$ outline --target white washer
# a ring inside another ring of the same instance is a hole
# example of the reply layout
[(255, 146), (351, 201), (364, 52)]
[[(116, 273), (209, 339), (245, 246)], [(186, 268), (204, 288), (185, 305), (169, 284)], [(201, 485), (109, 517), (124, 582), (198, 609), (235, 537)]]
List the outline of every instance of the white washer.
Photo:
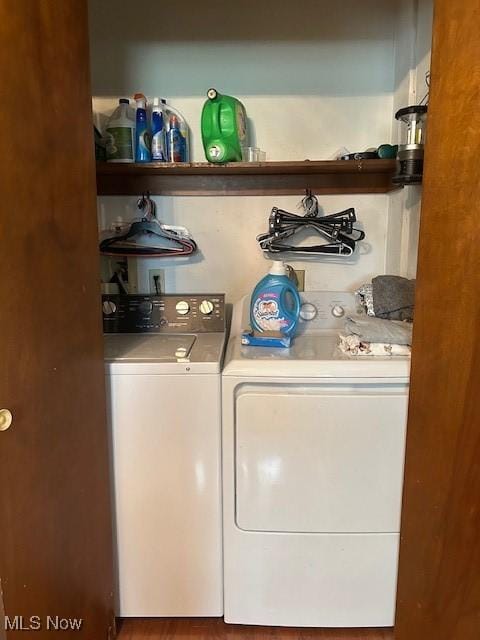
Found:
[(224, 295), (190, 296), (169, 296), (104, 296), (104, 328), (106, 332), (121, 332), (105, 335), (106, 378), (112, 438), (115, 526), (118, 561), (118, 616), (221, 616), (223, 612), (221, 493), (221, 367), (225, 338)]
[(344, 316), (359, 313), (353, 293), (311, 292), (302, 295), (304, 316), (311, 319), (300, 323), (299, 333), (290, 349), (242, 347), (239, 333), (248, 325), (248, 298), (236, 306), (223, 377), (224, 582), (225, 621), (232, 623), (272, 625), (338, 627), (392, 626), (394, 618), (410, 359), (401, 357), (347, 357), (336, 349), (338, 331), (344, 325)]

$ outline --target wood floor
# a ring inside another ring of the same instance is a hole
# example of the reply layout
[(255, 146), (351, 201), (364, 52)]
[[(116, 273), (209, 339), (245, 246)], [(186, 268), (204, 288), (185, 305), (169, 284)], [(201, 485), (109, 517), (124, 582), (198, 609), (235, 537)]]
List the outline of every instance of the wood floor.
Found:
[(165, 619), (126, 619), (118, 623), (118, 640), (210, 640), (305, 640), (394, 640), (393, 629), (325, 629), (303, 628), (263, 627), (225, 624), (221, 618), (167, 618)]

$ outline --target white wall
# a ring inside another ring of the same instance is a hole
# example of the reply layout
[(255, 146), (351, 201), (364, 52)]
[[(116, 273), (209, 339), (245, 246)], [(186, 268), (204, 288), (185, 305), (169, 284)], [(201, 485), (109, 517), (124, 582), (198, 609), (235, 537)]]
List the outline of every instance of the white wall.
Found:
[[(400, 107), (420, 103), (428, 90), (424, 77), (430, 66), (433, 13), (433, 0), (411, 0), (399, 3), (396, 25), (395, 72), (395, 90), (393, 96), (393, 108), (395, 113)], [(420, 219), (422, 187), (417, 185), (406, 187), (400, 191), (393, 192), (390, 198), (388, 218), (387, 245), (387, 271), (400, 274), (409, 278), (414, 278), (416, 274)], [(401, 141), (401, 126), (399, 122), (393, 129), (395, 142)]]
[[(392, 133), (392, 91), (374, 96), (340, 96), (300, 94), (296, 96), (286, 95), (248, 95), (231, 91), (246, 106), (248, 121), (250, 146), (257, 146), (265, 151), (269, 161), (334, 159), (339, 148), (344, 147), (352, 151), (364, 150), (390, 141)], [(192, 147), (191, 160), (195, 162), (206, 162), (200, 135), (200, 119), (205, 96), (180, 96), (168, 100), (171, 105), (180, 110), (190, 125)], [(118, 104), (118, 97), (133, 95), (127, 91), (114, 97), (94, 96), (93, 109), (99, 116), (95, 123), (102, 128), (107, 118)], [(163, 94), (158, 91), (145, 94), (150, 98)], [(217, 89), (227, 93), (222, 85), (214, 84)]]
[[(199, 117), (206, 90), (212, 85), (243, 100), (252, 125), (252, 142), (266, 151), (268, 160), (329, 159), (340, 146), (359, 151), (392, 139), (395, 86), (399, 76), (395, 66), (395, 31), (398, 18), (396, 4), (379, 0), (344, 0), (335, 4), (322, 0), (300, 0), (293, 5), (272, 0), (245, 0), (240, 3), (227, 3), (216, 0), (200, 4), (192, 0), (172, 5), (146, 0), (119, 4), (117, 0), (90, 0), (92, 75), (95, 110), (107, 115), (118, 95), (130, 96), (136, 91), (165, 97), (185, 114), (192, 128), (193, 160), (204, 160), (199, 133)], [(225, 290), (231, 300), (247, 292), (268, 267), (255, 241), (255, 236), (266, 229), (269, 211), (274, 204), (295, 211), (299, 197), (198, 197), (170, 198), (157, 198), (160, 219), (170, 222), (175, 221), (189, 227), (201, 247), (201, 254), (187, 264), (156, 261), (152, 267), (166, 268), (167, 291)], [(306, 288), (348, 289), (389, 268), (389, 253), (397, 255), (391, 266), (400, 271), (400, 237), (394, 233), (387, 247), (387, 224), (393, 229), (392, 212), (388, 213), (389, 197), (383, 195), (355, 196), (324, 196), (320, 200), (327, 214), (353, 205), (368, 237), (354, 261), (340, 264), (328, 259), (294, 264), (306, 270)], [(118, 215), (128, 218), (135, 214), (133, 198), (99, 198), (100, 227)], [(143, 269), (152, 268), (151, 261), (142, 261)]]
[(227, 92), (258, 95), (308, 94), (333, 96), (377, 95), (392, 85), (391, 57), (393, 24), (392, 17), (392, 4), (383, 0), (343, 0), (333, 3), (322, 0), (298, 0), (294, 3), (282, 3), (277, 0), (243, 0), (239, 2), (185, 0), (170, 4), (149, 0), (122, 2), (115, 0), (90, 0), (90, 13), (93, 93), (99, 95), (131, 94), (140, 89), (149, 94), (163, 93), (168, 96), (203, 95), (209, 86), (217, 84)]
[[(182, 111), (191, 125), (193, 144), (192, 160), (204, 161), (199, 128), (200, 113), (208, 89), (213, 86), (221, 92), (234, 95), (244, 101), (251, 124), (252, 142), (266, 150), (268, 160), (326, 159), (343, 145), (355, 151), (390, 141), (392, 122), (392, 94), (394, 83), (393, 55), (394, 9), (382, 0), (343, 0), (335, 5), (325, 0), (298, 0), (294, 5), (273, 0), (243, 0), (239, 2), (185, 0), (169, 5), (152, 0), (119, 3), (115, 0), (90, 0), (92, 91), (96, 97), (131, 96), (139, 90), (151, 97), (163, 96)], [(105, 101), (96, 105), (102, 111), (108, 111), (112, 104)]]
[[(268, 264), (255, 239), (258, 234), (266, 231), (268, 216), (273, 203), (294, 212), (300, 198), (294, 196), (270, 198), (266, 196), (250, 197), (156, 197), (158, 218), (167, 223), (184, 225), (188, 227), (198, 243), (200, 251), (196, 257), (185, 259), (142, 259), (138, 261), (141, 285), (148, 291), (148, 270), (154, 268), (165, 268), (167, 292), (196, 292), (209, 291), (226, 292), (230, 301), (234, 300), (249, 292), (258, 279), (265, 274)], [(386, 213), (389, 198), (385, 195), (363, 195), (359, 196), (328, 196), (321, 199), (326, 214), (345, 208), (354, 203), (363, 226), (368, 232), (368, 240), (363, 243), (358, 254), (352, 260), (342, 261), (333, 258), (314, 263), (289, 261), (295, 268), (306, 269), (306, 289), (349, 289), (358, 285), (384, 270), (385, 255)], [(101, 197), (99, 201), (99, 219), (101, 228), (106, 228), (119, 214), (126, 220), (135, 215), (136, 198), (118, 197)]]

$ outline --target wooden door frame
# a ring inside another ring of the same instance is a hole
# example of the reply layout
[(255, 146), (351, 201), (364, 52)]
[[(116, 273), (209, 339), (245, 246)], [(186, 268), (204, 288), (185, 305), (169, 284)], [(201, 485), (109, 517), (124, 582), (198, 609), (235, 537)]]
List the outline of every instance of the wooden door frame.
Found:
[(435, 0), (428, 127), (422, 205), (404, 489), (395, 634), (398, 640), (479, 640), (480, 628), (480, 406), (476, 398), (480, 395), (480, 256), (479, 231), (480, 175), (478, 153), (480, 146), (480, 67), (480, 0)]

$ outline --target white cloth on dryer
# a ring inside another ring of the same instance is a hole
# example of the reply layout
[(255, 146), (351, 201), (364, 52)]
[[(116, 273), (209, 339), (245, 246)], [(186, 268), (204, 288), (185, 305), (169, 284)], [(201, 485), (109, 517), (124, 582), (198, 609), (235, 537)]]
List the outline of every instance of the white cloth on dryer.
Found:
[(351, 334), (349, 335), (340, 335), (338, 349), (347, 355), (360, 356), (405, 356), (409, 357), (411, 354), (411, 347), (407, 345), (394, 344), (374, 342), (368, 342), (361, 339), (356, 335)]

